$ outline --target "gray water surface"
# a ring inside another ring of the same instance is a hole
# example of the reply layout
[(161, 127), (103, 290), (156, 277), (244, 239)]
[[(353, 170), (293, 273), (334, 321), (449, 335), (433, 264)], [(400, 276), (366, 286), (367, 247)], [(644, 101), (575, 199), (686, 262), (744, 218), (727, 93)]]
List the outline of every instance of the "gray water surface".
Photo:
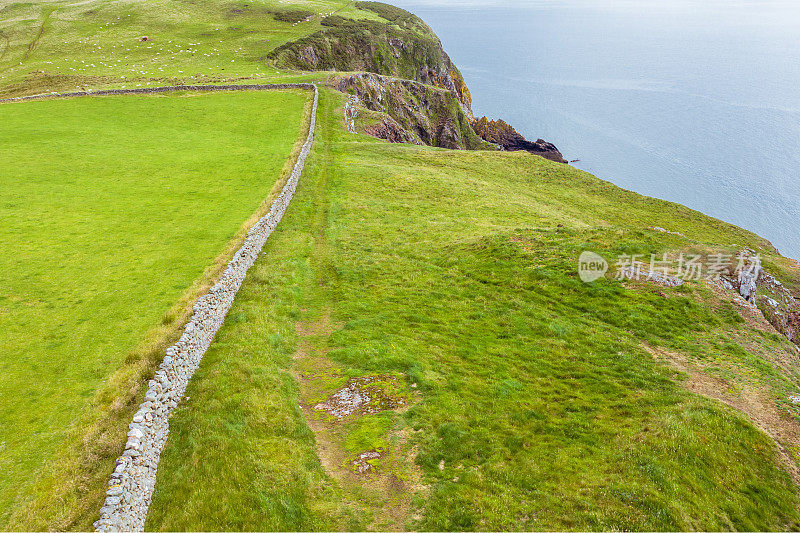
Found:
[(800, 3), (774, 0), (736, 2), (675, 0), (639, 1), (539, 0), (509, 3), (501, 1), (390, 0), (420, 16), (433, 27), (465, 77), (473, 95), (475, 114), (503, 118), (531, 140), (540, 137), (556, 144), (567, 159), (580, 159), (575, 166), (638, 193), (678, 202), (753, 231), (770, 240), (784, 255), (800, 259), (800, 20)]

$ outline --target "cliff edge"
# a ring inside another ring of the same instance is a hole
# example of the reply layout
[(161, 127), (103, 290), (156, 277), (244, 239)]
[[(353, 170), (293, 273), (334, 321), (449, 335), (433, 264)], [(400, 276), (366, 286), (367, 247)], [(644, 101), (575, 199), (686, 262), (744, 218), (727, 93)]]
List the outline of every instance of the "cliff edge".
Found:
[(441, 41), (427, 24), (418, 17), (400, 8), (379, 2), (356, 2), (355, 6), (365, 15), (363, 19), (344, 18), (338, 15), (330, 15), (321, 20), (322, 29), (307, 36), (286, 43), (266, 55), (276, 66), (298, 70), (358, 73), (333, 77), (331, 85), (338, 90), (352, 95), (346, 114), (348, 128), (393, 142), (408, 142), (454, 149), (496, 149), (510, 151), (525, 151), (559, 162), (567, 163), (555, 146), (540, 139), (532, 143), (502, 120), (490, 121), (484, 117), (476, 121), (471, 108), (471, 95), (462, 75), (443, 48)]

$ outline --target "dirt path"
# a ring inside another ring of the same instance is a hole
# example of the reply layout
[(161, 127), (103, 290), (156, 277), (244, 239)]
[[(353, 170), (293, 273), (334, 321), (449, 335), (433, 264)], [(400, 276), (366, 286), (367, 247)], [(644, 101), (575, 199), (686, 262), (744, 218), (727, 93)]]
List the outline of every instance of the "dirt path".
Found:
[(0, 31), (0, 39), (5, 43), (0, 54), (0, 62), (4, 59), (7, 53), (10, 48), (10, 38), (4, 32)]
[[(414, 518), (412, 503), (415, 494), (422, 490), (421, 475), (414, 462), (416, 450), (411, 446), (410, 429), (394, 427), (377, 442), (362, 445), (356, 449), (347, 444), (349, 436), (371, 421), (370, 417), (384, 417), (391, 412), (400, 413), (409, 407), (408, 397), (396, 402), (382, 394), (404, 388), (394, 375), (365, 375), (350, 377), (347, 369), (328, 356), (335, 347), (334, 334), (344, 326), (333, 318), (338, 273), (331, 266), (333, 262), (331, 246), (327, 239), (328, 219), (327, 181), (332, 157), (328, 143), (323, 143), (317, 150), (322, 163), (319, 167), (320, 185), (315, 192), (316, 211), (312, 219), (314, 240), (311, 258), (313, 273), (308, 279), (308, 300), (295, 327), (299, 342), (295, 353), (292, 373), (300, 388), (301, 408), (307, 424), (315, 436), (317, 456), (326, 473), (341, 489), (343, 506), (353, 515), (363, 519), (363, 527), (368, 530), (389, 531), (404, 531)], [(321, 138), (329, 138), (323, 130)]]
[(53, 12), (56, 10), (55, 7), (45, 7), (43, 11), (43, 16), (42, 23), (36, 35), (31, 43), (29, 43), (28, 47), (24, 55), (23, 60), (24, 61), (28, 59), (31, 53), (35, 50), (46, 31), (49, 20)]
[(800, 469), (794, 457), (794, 450), (800, 449), (800, 425), (785, 412), (781, 411), (767, 392), (750, 386), (738, 384), (735, 388), (728, 381), (712, 375), (690, 362), (686, 355), (644, 345), (642, 346), (657, 359), (666, 362), (678, 370), (687, 374), (688, 378), (684, 385), (689, 391), (721, 402), (745, 415), (754, 425), (771, 438), (776, 445), (781, 463), (797, 485), (800, 485)]

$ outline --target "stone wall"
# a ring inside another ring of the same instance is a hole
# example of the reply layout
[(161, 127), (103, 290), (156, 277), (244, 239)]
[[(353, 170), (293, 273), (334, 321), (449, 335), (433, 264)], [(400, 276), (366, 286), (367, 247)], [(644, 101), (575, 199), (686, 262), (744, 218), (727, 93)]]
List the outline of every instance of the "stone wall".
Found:
[(155, 484), (160, 455), (166, 443), (169, 430), (168, 418), (182, 397), (187, 385), (218, 330), (222, 325), (249, 268), (255, 261), (264, 244), (281, 219), (292, 198), (313, 142), (318, 102), (318, 88), (312, 84), (272, 84), (267, 85), (177, 86), (155, 88), (50, 94), (12, 98), (0, 101), (20, 101), (54, 97), (74, 97), (90, 95), (147, 94), (180, 91), (260, 90), (303, 88), (315, 91), (308, 134), (289, 178), (269, 212), (247, 232), (244, 243), (227, 265), (217, 283), (193, 305), (193, 313), (179, 340), (166, 350), (166, 354), (153, 379), (149, 381), (144, 400), (129, 426), (128, 437), (123, 454), (118, 459), (109, 480), (106, 500), (100, 511), (100, 519), (93, 524), (98, 531), (143, 531)]
[(183, 85), (129, 89), (115, 89), (92, 91), (81, 91), (62, 93), (50, 93), (1, 99), (0, 102), (8, 102), (34, 100), (50, 98), (65, 98), (89, 96), (99, 96), (145, 94), (151, 94), (186, 91), (222, 91), (255, 90), (304, 89), (316, 91), (316, 85), (308, 83), (289, 84), (258, 84), (236, 85)]

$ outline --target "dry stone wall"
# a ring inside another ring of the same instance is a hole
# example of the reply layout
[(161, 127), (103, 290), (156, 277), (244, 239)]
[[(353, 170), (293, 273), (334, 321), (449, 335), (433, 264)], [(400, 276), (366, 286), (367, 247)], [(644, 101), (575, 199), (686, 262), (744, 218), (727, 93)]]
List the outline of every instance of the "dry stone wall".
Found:
[[(288, 180), (266, 216), (261, 218), (247, 233), (244, 243), (231, 259), (217, 283), (194, 304), (192, 316), (178, 342), (168, 349), (160, 367), (149, 384), (144, 400), (129, 426), (128, 438), (123, 455), (118, 459), (110, 480), (105, 503), (100, 512), (100, 519), (94, 524), (97, 531), (142, 531), (155, 486), (159, 457), (166, 443), (169, 430), (168, 418), (182, 397), (188, 383), (228, 312), (249, 268), (255, 261), (264, 244), (281, 219), (292, 198), (313, 142), (318, 102), (318, 90), (313, 84), (271, 86), (270, 88), (306, 88), (315, 91), (308, 135)], [(259, 91), (265, 86), (251, 86)], [(238, 90), (248, 86), (233, 86)], [(218, 87), (209, 90), (226, 90)]]
[(254, 90), (303, 89), (318, 91), (315, 84), (307, 83), (285, 84), (253, 84), (231, 85), (180, 85), (146, 88), (124, 89), (115, 89), (91, 91), (80, 91), (61, 93), (50, 93), (1, 99), (0, 102), (9, 102), (35, 100), (51, 98), (65, 98), (91, 96), (101, 96), (147, 94), (152, 94), (187, 91), (231, 91)]
[(173, 86), (156, 88), (51, 94), (13, 98), (0, 101), (20, 101), (54, 97), (74, 97), (91, 95), (146, 94), (182, 91), (258, 90), (289, 89), (298, 88), (314, 90), (313, 103), (308, 134), (289, 178), (269, 212), (247, 232), (244, 243), (227, 265), (217, 283), (194, 303), (192, 316), (178, 341), (166, 350), (166, 354), (153, 379), (149, 381), (144, 401), (130, 423), (124, 452), (117, 460), (108, 485), (107, 495), (98, 520), (94, 524), (97, 531), (142, 531), (155, 486), (160, 455), (166, 443), (169, 430), (168, 418), (183, 396), (187, 385), (227, 314), (250, 266), (254, 263), (262, 247), (281, 219), (292, 198), (313, 143), (318, 102), (318, 88), (313, 84), (272, 84), (266, 85)]

